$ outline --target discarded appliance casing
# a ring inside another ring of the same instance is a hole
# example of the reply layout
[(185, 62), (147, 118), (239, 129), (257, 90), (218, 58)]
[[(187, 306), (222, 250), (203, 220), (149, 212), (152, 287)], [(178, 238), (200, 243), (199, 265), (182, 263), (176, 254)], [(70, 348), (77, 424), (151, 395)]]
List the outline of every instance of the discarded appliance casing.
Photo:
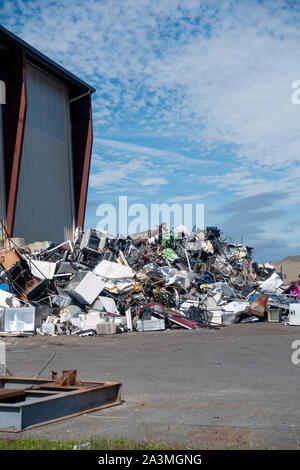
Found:
[(144, 331), (150, 331), (165, 330), (165, 320), (162, 318), (157, 318), (152, 316), (150, 320), (140, 320), (140, 318), (137, 322), (137, 331), (141, 332)]
[(6, 308), (15, 307), (20, 307), (21, 305), (21, 303), (19, 299), (13, 294), (12, 293), (1, 290), (0, 291), (0, 307)]
[(98, 253), (103, 251), (105, 244), (107, 236), (106, 232), (97, 230), (96, 229), (88, 228), (88, 229), (84, 234), (81, 242), (80, 249), (83, 250), (90, 250)]
[(22, 260), (22, 256), (20, 254), (16, 249), (12, 249), (11, 251), (5, 254), (0, 256), (0, 262), (4, 268), (4, 269), (9, 270), (13, 265), (21, 260)]
[(56, 325), (52, 323), (48, 323), (44, 322), (42, 325), (42, 329), (41, 330), (44, 335), (50, 335), (52, 336), (56, 334), (57, 329)]
[(110, 322), (105, 322), (97, 324), (96, 329), (97, 335), (107, 335), (116, 334), (116, 331), (117, 327), (116, 323)]
[(25, 289), (24, 292), (26, 295), (28, 301), (34, 301), (40, 299), (40, 297), (42, 297), (48, 286), (49, 282), (47, 279), (45, 279), (38, 281), (37, 279), (33, 278), (27, 284), (28, 288)]
[(88, 304), (92, 304), (97, 297), (103, 289), (105, 284), (104, 281), (91, 271), (81, 271), (76, 274), (64, 290), (72, 297), (76, 300), (83, 305)]
[(53, 279), (56, 267), (56, 263), (44, 261), (40, 261), (36, 260), (33, 261), (29, 259), (28, 264), (32, 274), (35, 278), (43, 280), (44, 279), (49, 279), (49, 280)]
[(68, 295), (61, 295), (57, 294), (59, 295), (54, 295), (52, 298), (52, 303), (63, 309), (71, 305), (72, 303), (72, 298)]
[(121, 404), (121, 384), (117, 383), (81, 382), (76, 375), (76, 371), (63, 371), (61, 378), (57, 380), (57, 375), (53, 374), (53, 379), (47, 379), (0, 376), (0, 431), (7, 432), (19, 432), (29, 428), (39, 426), (63, 419), (74, 417), (78, 415)]
[(292, 325), (296, 325), (300, 326), (300, 303), (291, 303), (289, 307), (289, 324)]
[(279, 308), (270, 308), (268, 311), (268, 322), (271, 323), (279, 323), (281, 320), (281, 309)]
[(268, 300), (268, 296), (263, 295), (259, 295), (255, 297), (255, 298), (251, 303), (249, 307), (249, 313), (256, 316), (263, 318), (265, 317), (265, 313)]
[(34, 332), (36, 327), (35, 316), (35, 307), (23, 307), (21, 308), (11, 308), (5, 309), (4, 320), (4, 332)]

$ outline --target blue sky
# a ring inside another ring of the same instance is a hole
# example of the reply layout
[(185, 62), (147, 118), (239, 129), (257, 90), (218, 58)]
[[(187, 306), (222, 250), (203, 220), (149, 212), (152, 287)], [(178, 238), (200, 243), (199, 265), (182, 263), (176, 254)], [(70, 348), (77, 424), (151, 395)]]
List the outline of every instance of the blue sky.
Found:
[(1, 24), (44, 53), (95, 87), (98, 91), (93, 97), (94, 142), (86, 219), (86, 225), (96, 226), (100, 218), (95, 215), (99, 203), (116, 203), (119, 195), (127, 195), (130, 203), (205, 203), (205, 224), (218, 226), (232, 238), (255, 247), (255, 256), (260, 261), (276, 260), (288, 255), (300, 253), (299, 229), (300, 225), (300, 106), (292, 103), (292, 81), (300, 79), (300, 3), (280, 0), (266, 1), (137, 0), (7, 1), (0, 1), (0, 16)]

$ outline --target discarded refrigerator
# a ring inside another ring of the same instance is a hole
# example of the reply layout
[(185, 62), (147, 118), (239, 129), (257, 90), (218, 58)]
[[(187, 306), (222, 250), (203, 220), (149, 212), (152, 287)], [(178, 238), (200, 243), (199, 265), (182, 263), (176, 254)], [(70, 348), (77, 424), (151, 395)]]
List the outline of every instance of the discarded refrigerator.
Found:
[(296, 325), (300, 326), (300, 303), (291, 303), (289, 307), (289, 324), (292, 325)]

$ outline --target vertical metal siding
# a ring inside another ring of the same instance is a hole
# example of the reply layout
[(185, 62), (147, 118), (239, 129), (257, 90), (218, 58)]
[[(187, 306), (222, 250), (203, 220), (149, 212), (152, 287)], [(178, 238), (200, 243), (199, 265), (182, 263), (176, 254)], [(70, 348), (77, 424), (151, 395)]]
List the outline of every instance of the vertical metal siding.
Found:
[(70, 126), (68, 98), (68, 89), (54, 79), (31, 64), (27, 62), (26, 71), (27, 101), (27, 110), (16, 208), (14, 230), (14, 236), (24, 237), (26, 241), (39, 240), (62, 241), (71, 238), (74, 228), (74, 213), (73, 180), (71, 159)]
[[(6, 212), (5, 189), (5, 181), (4, 164), (3, 141), (3, 137), (2, 114), (2, 106), (0, 103), (0, 219), (5, 226), (6, 222)], [(0, 240), (4, 239), (5, 238), (5, 234), (4, 234), (2, 229), (2, 225), (0, 222)]]

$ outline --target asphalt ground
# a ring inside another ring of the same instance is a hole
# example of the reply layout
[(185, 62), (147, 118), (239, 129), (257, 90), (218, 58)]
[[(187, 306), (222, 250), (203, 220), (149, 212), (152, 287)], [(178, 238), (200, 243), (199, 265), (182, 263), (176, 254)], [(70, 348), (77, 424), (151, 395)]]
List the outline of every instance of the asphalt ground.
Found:
[(108, 336), (88, 337), (61, 336), (53, 337), (38, 336), (27, 338), (6, 338), (8, 368), (17, 376), (32, 377), (41, 369), (52, 353), (56, 352), (55, 358), (41, 376), (48, 378), (51, 370), (77, 369), (80, 379), (104, 382), (121, 382), (124, 404), (17, 433), (0, 433), (0, 438), (16, 439), (27, 436), (43, 437), (53, 440), (120, 437), (140, 440), (145, 439), (171, 442), (202, 448), (245, 448), (249, 449), (264, 448), (300, 448), (300, 410), (299, 401), (300, 379), (300, 365), (292, 364), (292, 342), (300, 339), (300, 327), (256, 322), (222, 327), (218, 330), (202, 329), (194, 331), (182, 330), (169, 330), (161, 332), (128, 333)]

